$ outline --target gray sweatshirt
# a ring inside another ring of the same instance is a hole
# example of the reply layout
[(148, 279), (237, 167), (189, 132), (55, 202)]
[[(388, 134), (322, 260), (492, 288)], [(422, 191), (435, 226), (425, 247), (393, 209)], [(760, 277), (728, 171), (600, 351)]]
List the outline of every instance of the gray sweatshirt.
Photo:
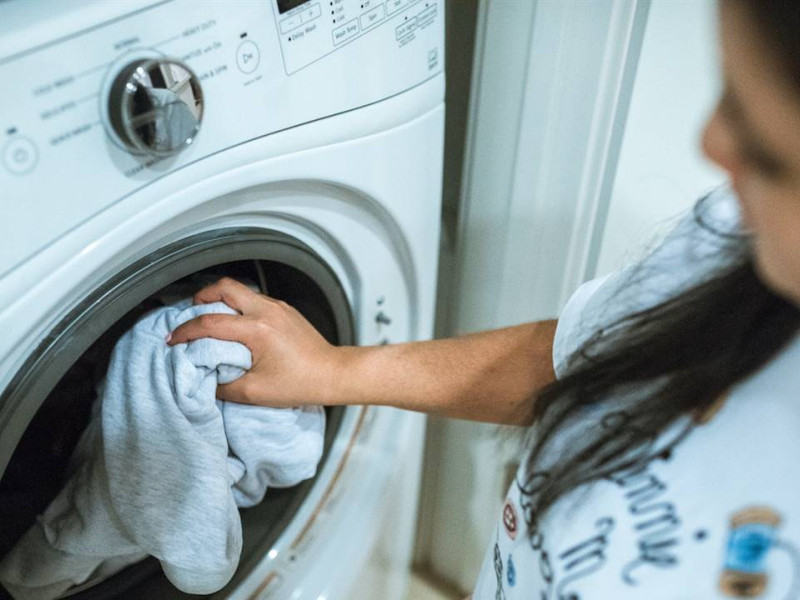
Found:
[(150, 312), (120, 338), (113, 351), (104, 387), (93, 409), (94, 414), (71, 459), (69, 478), (62, 491), (0, 564), (0, 581), (17, 600), (52, 600), (74, 585), (108, 576), (147, 555), (156, 556), (170, 582), (186, 593), (209, 594), (223, 587), (235, 573), (241, 550), (241, 524), (237, 508), (259, 504), (268, 487), (288, 487), (314, 476), (323, 448), (325, 414), (322, 408), (275, 409), (222, 402), (215, 398), (217, 384), (233, 382), (251, 367), (251, 354), (243, 344), (207, 338), (171, 347), (165, 344), (165, 335), (182, 323), (204, 313), (236, 313), (223, 302), (194, 306), (189, 300)]

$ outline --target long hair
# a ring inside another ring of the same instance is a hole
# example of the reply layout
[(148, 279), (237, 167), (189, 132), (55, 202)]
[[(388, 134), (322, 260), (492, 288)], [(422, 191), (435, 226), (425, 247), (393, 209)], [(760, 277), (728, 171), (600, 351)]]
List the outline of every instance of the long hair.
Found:
[[(637, 293), (653, 293), (645, 286), (664, 284), (658, 273), (674, 279), (677, 269), (695, 271), (693, 277), (676, 286), (667, 297), (650, 305), (640, 300), (635, 305), (642, 307), (598, 327), (571, 357), (561, 378), (540, 391), (536, 399), (533, 439), (518, 487), (524, 498), (529, 527), (558, 499), (577, 487), (647, 463), (677, 445), (733, 386), (747, 378), (780, 352), (800, 329), (800, 309), (766, 287), (755, 270), (751, 239), (740, 231), (727, 231), (711, 223), (714, 199), (710, 195), (697, 202), (690, 225), (706, 240), (702, 259), (691, 264), (669, 264), (669, 242), (625, 277), (624, 284), (617, 283), (622, 297), (604, 298), (604, 302), (623, 304)], [(776, 0), (723, 0), (743, 3), (762, 32), (771, 32), (775, 56), (800, 89), (800, 4)], [(672, 243), (691, 244), (691, 227), (672, 235)]]

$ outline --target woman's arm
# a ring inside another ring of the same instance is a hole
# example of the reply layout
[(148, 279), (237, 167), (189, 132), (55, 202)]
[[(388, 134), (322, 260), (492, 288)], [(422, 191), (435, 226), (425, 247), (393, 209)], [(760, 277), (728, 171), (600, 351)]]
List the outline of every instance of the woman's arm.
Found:
[(527, 425), (532, 422), (533, 395), (540, 388), (554, 380), (552, 357), (552, 344), (556, 321), (543, 321), (447, 339), (382, 346), (341, 348), (337, 357), (346, 376), (336, 381), (328, 404), (381, 404), (457, 418), (509, 424)]
[(207, 314), (181, 325), (172, 334), (169, 345), (206, 337), (238, 341), (248, 346), (253, 354), (253, 366), (247, 374), (235, 382), (219, 387), (217, 395), (226, 400), (273, 406), (294, 406), (304, 404), (344, 405), (384, 405), (458, 418), (500, 423), (526, 425), (532, 421), (533, 398), (538, 389), (553, 381), (552, 347), (556, 321), (543, 321), (449, 339), (367, 347), (336, 347), (329, 344), (296, 310), (284, 303), (253, 292), (241, 283), (226, 278), (200, 291), (195, 297), (195, 303), (223, 301), (242, 315)]

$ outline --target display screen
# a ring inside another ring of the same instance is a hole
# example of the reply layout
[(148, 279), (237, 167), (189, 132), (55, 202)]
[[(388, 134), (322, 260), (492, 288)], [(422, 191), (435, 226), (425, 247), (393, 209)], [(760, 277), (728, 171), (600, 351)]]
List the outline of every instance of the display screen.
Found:
[(299, 6), (311, 0), (277, 0), (278, 9), (280, 14), (282, 14)]

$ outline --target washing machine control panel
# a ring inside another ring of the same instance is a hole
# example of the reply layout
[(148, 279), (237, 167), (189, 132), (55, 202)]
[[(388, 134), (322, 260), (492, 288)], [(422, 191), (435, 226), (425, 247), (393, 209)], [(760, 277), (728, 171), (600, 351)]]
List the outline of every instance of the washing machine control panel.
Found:
[(436, 19), (439, 8), (436, 2), (431, 0), (304, 0), (299, 3), (295, 0), (277, 0), (281, 47), (287, 73), (293, 73), (347, 45), (378, 28), (385, 28), (401, 47), (413, 42), (419, 34), (428, 28), (436, 25)]
[(225, 151), (266, 136), (396, 96), (442, 74), (444, 45), (443, 0), (268, 0), (240, 2), (199, 2), (195, 0), (118, 0), (114, 2), (41, 0), (34, 3), (0, 2), (0, 80), (5, 82), (0, 100), (0, 264), (0, 278), (63, 235), (132, 194), (180, 170), (207, 161), (226, 170), (236, 166)]

